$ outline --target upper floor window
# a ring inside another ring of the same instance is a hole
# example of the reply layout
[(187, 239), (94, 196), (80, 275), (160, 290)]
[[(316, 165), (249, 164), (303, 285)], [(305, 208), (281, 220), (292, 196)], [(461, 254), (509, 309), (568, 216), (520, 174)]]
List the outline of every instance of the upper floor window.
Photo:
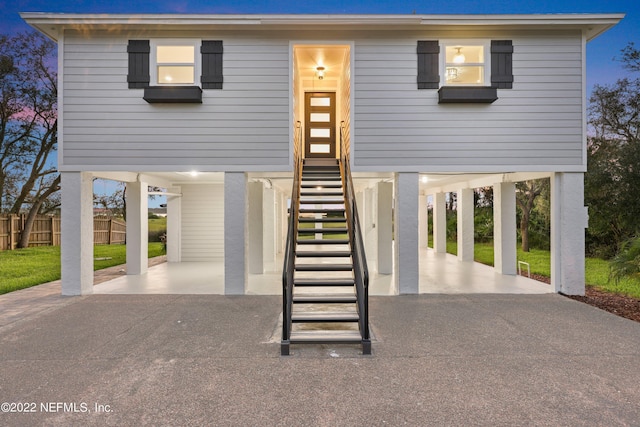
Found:
[(200, 44), (200, 40), (152, 40), (151, 51), (151, 84), (164, 85), (199, 85), (197, 77), (200, 76), (200, 56), (199, 52)]
[(490, 67), (489, 42), (465, 41), (446, 41), (441, 43), (441, 54), (443, 57), (441, 75), (445, 78), (440, 82), (444, 85), (477, 86), (491, 86), (490, 80), (491, 72)]

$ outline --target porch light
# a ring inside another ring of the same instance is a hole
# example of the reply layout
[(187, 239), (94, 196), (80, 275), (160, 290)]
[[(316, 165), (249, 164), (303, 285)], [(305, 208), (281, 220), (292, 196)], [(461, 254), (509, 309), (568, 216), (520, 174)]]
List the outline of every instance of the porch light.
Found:
[(194, 170), (193, 170), (189, 172), (190, 176), (195, 177), (197, 177), (199, 173), (198, 171)]
[(324, 76), (325, 67), (321, 66), (318, 66), (316, 69), (316, 73), (318, 77), (319, 80), (323, 80)]
[(461, 64), (465, 62), (466, 59), (464, 55), (460, 52), (462, 48), (460, 47), (457, 48), (457, 53), (455, 54), (453, 58), (453, 62), (457, 64)]

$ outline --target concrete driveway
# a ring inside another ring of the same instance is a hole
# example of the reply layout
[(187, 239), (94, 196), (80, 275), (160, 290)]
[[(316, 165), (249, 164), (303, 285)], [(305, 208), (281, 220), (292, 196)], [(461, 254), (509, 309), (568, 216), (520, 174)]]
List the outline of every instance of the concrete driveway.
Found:
[(252, 426), (256, 425), (363, 426), (400, 425), (640, 425), (640, 325), (556, 294), (541, 295), (431, 295), (371, 298), (371, 322), (374, 335), (373, 356), (361, 356), (359, 346), (292, 346), (292, 356), (280, 357), (276, 327), (280, 311), (280, 298), (271, 296), (165, 295), (99, 295), (73, 298), (54, 308), (0, 329), (0, 400), (2, 407), (0, 426), (47, 425), (207, 425)]

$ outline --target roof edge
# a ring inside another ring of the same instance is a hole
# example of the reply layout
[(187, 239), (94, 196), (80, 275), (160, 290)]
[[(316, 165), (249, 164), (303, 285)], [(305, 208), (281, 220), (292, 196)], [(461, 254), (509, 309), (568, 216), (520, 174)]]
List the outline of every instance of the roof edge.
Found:
[(425, 15), (349, 14), (193, 14), (80, 14), (33, 12), (23, 12), (19, 15), (30, 25), (56, 40), (59, 29), (70, 26), (79, 27), (161, 25), (244, 26), (248, 25), (275, 26), (309, 25), (392, 26), (546, 26), (563, 26), (580, 27), (585, 29), (588, 41), (614, 26), (626, 16), (622, 13), (584, 14), (468, 14)]

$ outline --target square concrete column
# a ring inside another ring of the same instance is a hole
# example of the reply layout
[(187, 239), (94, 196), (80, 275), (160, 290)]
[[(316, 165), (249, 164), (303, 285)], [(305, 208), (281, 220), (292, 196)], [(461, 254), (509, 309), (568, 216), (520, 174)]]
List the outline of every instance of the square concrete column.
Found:
[(136, 182), (126, 182), (126, 191), (127, 213), (126, 221), (127, 225), (126, 230), (126, 263), (128, 275), (138, 275), (146, 273), (148, 268), (148, 184), (145, 182)]
[(437, 193), (433, 195), (433, 248), (436, 253), (446, 253), (447, 224), (446, 215), (446, 204), (445, 193)]
[(419, 248), (428, 248), (428, 217), (427, 200), (427, 196), (422, 193), (419, 197)]
[(467, 188), (458, 190), (457, 195), (457, 255), (459, 261), (470, 262), (474, 261), (474, 194), (473, 189)]
[(263, 218), (263, 182), (250, 182), (247, 184), (248, 188), (248, 255), (249, 273), (254, 274), (264, 274), (264, 241)]
[(551, 178), (551, 283), (555, 292), (560, 292), (567, 295), (584, 295), (585, 291), (585, 229), (588, 225), (588, 214), (587, 209), (584, 205), (584, 178), (583, 173), (554, 173)]
[(377, 231), (377, 269), (380, 274), (393, 274), (393, 184), (388, 182), (379, 182), (377, 185), (377, 221), (376, 225)]
[(396, 231), (396, 246), (397, 256), (396, 270), (399, 294), (419, 294), (419, 288), (419, 205), (419, 173), (398, 173), (396, 180), (396, 219), (395, 223)]
[(281, 255), (284, 251), (284, 248), (286, 239), (287, 227), (287, 206), (286, 204), (287, 200), (285, 194), (279, 191), (276, 191), (277, 206), (276, 210), (277, 220), (277, 230), (276, 241), (277, 253)]
[(246, 262), (246, 245), (248, 232), (247, 228), (248, 204), (248, 197), (246, 177), (244, 172), (226, 172), (224, 179), (224, 223), (225, 227), (224, 248), (225, 278), (225, 295), (241, 295), (245, 293), (245, 285), (247, 277)]
[(93, 183), (91, 174), (84, 172), (61, 172), (61, 195), (62, 199), (61, 214), (61, 263), (62, 295), (83, 295), (93, 293)]
[[(181, 262), (181, 236), (182, 214), (181, 205), (182, 198), (178, 196), (167, 196), (167, 251), (167, 262)], [(166, 192), (180, 194), (182, 189), (179, 187), (169, 187)]]
[(276, 252), (276, 205), (275, 190), (265, 187), (263, 190), (263, 215), (262, 219), (263, 225), (263, 259), (265, 264), (271, 271), (275, 268)]
[(516, 269), (517, 260), (516, 195), (516, 188), (515, 183), (509, 182), (494, 184), (493, 191), (494, 241), (494, 268), (499, 273), (509, 275), (516, 275)]
[(363, 229), (366, 257), (370, 270), (378, 269), (378, 235), (376, 226), (377, 220), (377, 213), (378, 207), (376, 199), (376, 189), (372, 187), (367, 187), (361, 192), (361, 196), (358, 200), (358, 208), (361, 215)]

